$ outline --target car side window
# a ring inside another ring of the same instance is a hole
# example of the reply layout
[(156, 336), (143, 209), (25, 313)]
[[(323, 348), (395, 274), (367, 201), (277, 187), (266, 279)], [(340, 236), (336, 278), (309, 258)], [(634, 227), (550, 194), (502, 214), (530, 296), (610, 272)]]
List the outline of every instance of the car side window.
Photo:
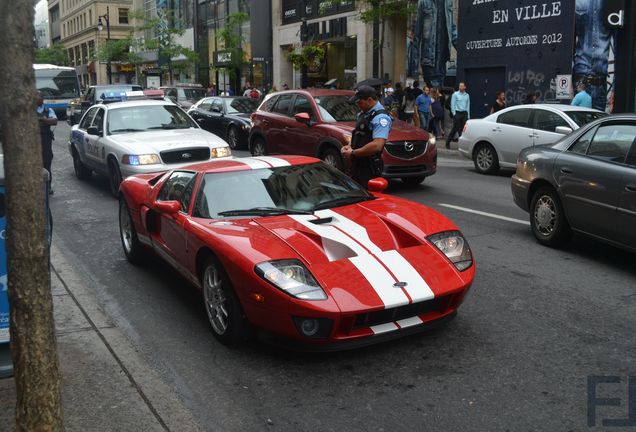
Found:
[(584, 133), (569, 149), (569, 151), (574, 153), (583, 154), (583, 155), (587, 153), (587, 149), (596, 131), (596, 128), (592, 128)]
[(291, 103), (293, 95), (281, 95), (272, 109), (272, 113), (273, 112), (284, 115), (289, 115), (289, 110)]
[(610, 123), (599, 127), (597, 132), (589, 145), (587, 154), (592, 157), (619, 163), (625, 163), (627, 155), (631, 148), (633, 143), (636, 138), (636, 124), (622, 124)]
[(99, 108), (93, 107), (95, 108), (92, 108), (85, 114), (80, 123), (79, 128), (86, 131), (91, 124), (93, 118), (98, 109)]
[(315, 120), (315, 116), (311, 105), (309, 100), (305, 96), (297, 95), (292, 108), (291, 116), (293, 116), (299, 113), (306, 113), (310, 115), (311, 120)]
[(546, 110), (540, 109), (536, 109), (534, 117), (534, 127), (537, 129), (549, 132), (555, 132), (557, 126), (571, 127), (561, 116), (556, 113)]
[(99, 131), (103, 131), (103, 123), (105, 112), (106, 111), (102, 108), (98, 108), (96, 113), (91, 124), (91, 126), (96, 127)]
[(174, 200), (181, 202), (181, 207), (180, 211), (187, 212), (192, 198), (192, 194), (196, 177), (196, 174), (192, 172), (176, 171), (170, 175), (170, 177), (164, 184), (158, 194), (157, 199), (159, 201), (170, 201)]
[(531, 109), (517, 109), (509, 111), (498, 116), (497, 123), (507, 124), (509, 125), (523, 127), (531, 127), (530, 123)]
[(211, 106), (212, 102), (211, 99), (205, 99), (199, 103), (197, 107), (202, 110), (209, 111), (211, 110)]
[(217, 99), (213, 99), (211, 106), (211, 111), (221, 113), (223, 113), (223, 102), (221, 99), (215, 98)]
[(278, 96), (269, 96), (271, 97), (265, 99), (259, 108), (259, 110), (271, 112), (275, 103), (278, 99)]

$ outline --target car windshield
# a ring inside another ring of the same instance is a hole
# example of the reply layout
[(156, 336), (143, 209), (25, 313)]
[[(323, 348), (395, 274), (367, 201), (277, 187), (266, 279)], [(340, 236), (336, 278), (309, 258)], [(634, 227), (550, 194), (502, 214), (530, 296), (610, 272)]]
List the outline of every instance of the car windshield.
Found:
[(342, 95), (338, 95), (336, 96), (323, 96), (315, 97), (315, 101), (319, 109), (321, 118), (326, 122), (351, 122), (356, 121), (357, 115), (359, 110), (357, 106), (349, 101), (350, 96)]
[(602, 112), (588, 111), (565, 111), (565, 114), (569, 117), (580, 127), (597, 119), (607, 116), (607, 113)]
[(177, 88), (179, 99), (184, 99), (195, 102), (205, 97), (206, 97), (206, 90), (202, 88)]
[(77, 76), (75, 71), (57, 70), (36, 70), (35, 75), (37, 88), (42, 94), (43, 98), (55, 99), (60, 98), (75, 98), (79, 96), (78, 93), (79, 90)]
[(239, 171), (206, 174), (203, 178), (195, 205), (194, 216), (206, 218), (263, 216), (309, 212), (319, 209), (330, 208), (373, 199), (375, 198), (345, 174), (321, 162), (312, 164), (298, 165)]
[(145, 106), (135, 106), (116, 108), (109, 110), (108, 115), (108, 133), (113, 134), (133, 132), (140, 132), (149, 130), (170, 129), (178, 129), (197, 128), (196, 124), (179, 107), (172, 105), (149, 105)]
[(254, 112), (257, 108), (259, 104), (258, 100), (251, 98), (235, 98), (231, 99), (225, 99), (226, 109), (227, 114), (235, 114), (240, 113), (249, 114)]

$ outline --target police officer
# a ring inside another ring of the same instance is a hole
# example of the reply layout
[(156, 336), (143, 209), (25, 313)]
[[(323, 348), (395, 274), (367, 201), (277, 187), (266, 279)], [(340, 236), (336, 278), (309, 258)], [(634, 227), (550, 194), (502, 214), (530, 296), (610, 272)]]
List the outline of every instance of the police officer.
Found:
[(381, 176), (383, 167), (381, 154), (392, 126), (392, 118), (379, 101), (376, 90), (370, 86), (360, 86), (350, 101), (356, 104), (362, 110), (359, 114), (350, 145), (342, 146), (341, 153), (343, 157), (351, 161), (350, 175), (357, 182), (366, 189), (369, 179)]
[[(52, 144), (54, 136), (51, 127), (57, 124), (57, 118), (54, 111), (50, 108), (44, 106), (42, 94), (38, 92), (37, 99), (37, 106), (36, 111), (40, 128), (40, 132), (42, 151), (43, 167), (49, 171), (50, 177), (52, 179), (51, 165), (53, 157)], [(49, 193), (53, 194), (53, 189), (51, 188)]]

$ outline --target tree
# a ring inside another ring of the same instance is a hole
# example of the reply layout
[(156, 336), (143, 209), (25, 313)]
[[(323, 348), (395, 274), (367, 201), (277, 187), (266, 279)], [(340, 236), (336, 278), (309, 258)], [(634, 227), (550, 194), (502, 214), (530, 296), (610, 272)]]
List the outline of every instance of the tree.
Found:
[(56, 43), (58, 44), (53, 44), (49, 47), (45, 48), (36, 48), (35, 53), (35, 63), (39, 63), (52, 64), (60, 66), (68, 66), (70, 63), (67, 51), (62, 44)]
[(33, 2), (29, 0), (0, 1), (0, 18), (1, 28), (10, 30), (0, 32), (0, 78), (4, 88), (0, 95), (0, 120), (2, 124), (5, 174), (7, 227), (6, 236), (11, 345), (17, 393), (16, 412), (16, 431), (63, 431), (63, 421), (57, 351), (53, 320), (53, 310), (50, 286), (49, 249), (45, 233), (45, 203), (39, 130), (34, 110), (36, 92), (33, 68), (32, 36), (33, 32)]
[(247, 63), (243, 49), (244, 39), (240, 29), (243, 23), (249, 19), (249, 15), (244, 12), (236, 12), (228, 15), (222, 29), (218, 30), (217, 34), (220, 44), (220, 48), (231, 53), (231, 59), (226, 67), (231, 80), (237, 80), (241, 67)]

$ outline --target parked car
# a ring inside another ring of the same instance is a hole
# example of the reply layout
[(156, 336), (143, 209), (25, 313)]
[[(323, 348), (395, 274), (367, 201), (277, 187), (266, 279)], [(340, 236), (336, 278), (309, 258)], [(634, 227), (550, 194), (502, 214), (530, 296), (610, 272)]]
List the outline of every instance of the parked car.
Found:
[(84, 97), (79, 103), (72, 102), (67, 109), (67, 120), (70, 125), (73, 125), (78, 123), (86, 111), (93, 105), (112, 99), (121, 99), (122, 96), (132, 91), (142, 91), (142, 87), (138, 85), (128, 84), (116, 84), (114, 85), (95, 85), (88, 88)]
[(178, 84), (166, 86), (161, 86), (160, 89), (164, 91), (166, 98), (167, 98), (184, 109), (187, 110), (195, 103), (206, 96), (206, 89), (201, 84), (191, 83), (178, 83)]
[(196, 103), (188, 110), (188, 114), (197, 121), (202, 128), (223, 138), (227, 141), (231, 149), (247, 148), (248, 138), (251, 127), (250, 115), (258, 108), (259, 101), (249, 97), (211, 97), (203, 99)]
[[(339, 151), (342, 146), (350, 143), (359, 108), (348, 100), (355, 92), (342, 90), (320, 89), (308, 89), (277, 92), (267, 96), (252, 117), (252, 127), (249, 138), (249, 148), (252, 155), (283, 154), (297, 154), (317, 157), (340, 170), (347, 169)], [(382, 176), (386, 178), (399, 178), (407, 184), (419, 184), (428, 176), (435, 174), (437, 166), (437, 150), (434, 136), (405, 122), (395, 120), (383, 152), (384, 170)]]
[(88, 179), (93, 171), (108, 176), (112, 194), (117, 197), (122, 178), (135, 174), (164, 171), (199, 161), (206, 161), (231, 155), (230, 149), (222, 139), (201, 129), (182, 109), (170, 102), (147, 100), (137, 100), (93, 105), (82, 118), (79, 124), (72, 127), (68, 147), (73, 159), (74, 170), (77, 177), (82, 180)]
[(475, 170), (484, 174), (491, 174), (497, 172), (501, 167), (514, 168), (520, 151), (526, 147), (554, 143), (567, 134), (592, 121), (605, 116), (606, 113), (592, 109), (566, 105), (552, 104), (534, 104), (509, 107), (482, 119), (468, 120), (459, 141), (458, 150), (462, 155), (474, 161)]
[(275, 339), (291, 341), (307, 349), (343, 349), (375, 343), (426, 329), (452, 319), (474, 279), (475, 267), (468, 243), (457, 227), (443, 215), (420, 204), (380, 193), (387, 185), (387, 180), (380, 178), (369, 181), (369, 192), (338, 170), (317, 159), (298, 156), (239, 158), (195, 164), (160, 175), (131, 176), (122, 182), (120, 202), (120, 236), (125, 256), (133, 263), (140, 262), (147, 249), (153, 250), (202, 291), (205, 308), (215, 337), (224, 344), (243, 340), (254, 326)]
[(570, 238), (572, 231), (579, 232), (632, 251), (636, 250), (636, 114), (605, 117), (584, 127), (551, 146), (540, 146), (523, 150), (519, 156), (516, 173), (512, 178), (512, 192), (516, 205), (529, 212), (532, 231), (539, 242), (548, 246), (560, 246)]

